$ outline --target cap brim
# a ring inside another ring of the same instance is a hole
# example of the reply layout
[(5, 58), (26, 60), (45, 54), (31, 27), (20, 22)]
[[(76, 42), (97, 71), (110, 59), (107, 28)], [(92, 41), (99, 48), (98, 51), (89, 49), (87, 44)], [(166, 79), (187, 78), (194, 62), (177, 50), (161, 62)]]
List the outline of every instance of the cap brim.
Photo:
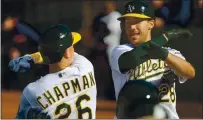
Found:
[(128, 13), (126, 14), (125, 14), (117, 19), (120, 20), (127, 17), (132, 17), (141, 18), (145, 19), (150, 18), (152, 18), (143, 14), (133, 13)]
[(71, 45), (73, 45), (80, 41), (81, 39), (81, 35), (79, 33), (75, 32), (71, 32), (73, 39), (73, 44)]

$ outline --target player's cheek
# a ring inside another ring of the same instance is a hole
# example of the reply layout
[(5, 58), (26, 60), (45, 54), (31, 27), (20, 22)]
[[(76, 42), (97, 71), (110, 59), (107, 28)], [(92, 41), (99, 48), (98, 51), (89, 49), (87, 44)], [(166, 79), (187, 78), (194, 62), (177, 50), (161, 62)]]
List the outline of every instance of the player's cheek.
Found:
[(130, 28), (126, 26), (125, 28), (125, 32), (129, 38), (130, 31)]

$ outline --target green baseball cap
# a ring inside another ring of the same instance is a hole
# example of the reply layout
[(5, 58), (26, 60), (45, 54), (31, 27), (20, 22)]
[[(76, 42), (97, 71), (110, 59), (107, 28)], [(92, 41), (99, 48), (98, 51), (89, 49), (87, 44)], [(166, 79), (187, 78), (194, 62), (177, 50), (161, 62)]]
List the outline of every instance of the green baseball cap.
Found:
[(146, 0), (132, 0), (134, 1), (127, 2), (124, 7), (125, 7), (125, 9), (124, 13), (120, 18), (119, 16), (118, 20), (122, 20), (124, 18), (129, 17), (144, 18), (154, 19), (155, 16), (154, 9), (152, 6), (153, 5)]
[(72, 32), (68, 27), (62, 24), (57, 24), (59, 25), (55, 25), (49, 28), (41, 35), (41, 39), (39, 43), (39, 50), (43, 58), (44, 63), (49, 64), (56, 63), (60, 61), (64, 54), (65, 50), (73, 45), (74, 45), (81, 40), (81, 36), (80, 34), (76, 32)]
[(117, 101), (116, 116), (120, 119), (134, 119), (139, 118), (143, 116), (152, 115), (154, 106), (158, 104), (159, 102), (159, 91), (157, 87), (153, 84), (149, 82), (148, 82), (144, 79), (141, 79), (137, 80), (130, 80), (127, 82), (125, 84), (121, 90), (120, 90)]

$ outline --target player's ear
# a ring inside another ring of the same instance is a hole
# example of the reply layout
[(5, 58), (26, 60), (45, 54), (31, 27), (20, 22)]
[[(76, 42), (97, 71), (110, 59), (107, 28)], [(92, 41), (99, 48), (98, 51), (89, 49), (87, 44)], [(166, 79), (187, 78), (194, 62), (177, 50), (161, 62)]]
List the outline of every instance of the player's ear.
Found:
[(155, 20), (150, 20), (149, 23), (149, 28), (150, 30), (154, 28), (155, 24)]
[(69, 58), (71, 56), (69, 48), (68, 47), (65, 51), (64, 56), (65, 58)]
[(64, 57), (66, 58), (70, 58), (74, 56), (74, 47), (72, 46), (70, 47), (65, 50)]

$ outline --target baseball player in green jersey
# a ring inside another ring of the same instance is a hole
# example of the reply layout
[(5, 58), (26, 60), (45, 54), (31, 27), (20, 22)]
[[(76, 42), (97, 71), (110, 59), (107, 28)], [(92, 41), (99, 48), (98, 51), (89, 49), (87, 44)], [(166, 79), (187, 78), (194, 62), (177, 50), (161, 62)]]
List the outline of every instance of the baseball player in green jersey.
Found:
[[(192, 66), (184, 60), (179, 58), (183, 56), (179, 52), (169, 48), (165, 48), (159, 47), (165, 45), (169, 41), (175, 38), (179, 38), (181, 36), (191, 36), (190, 32), (186, 30), (178, 29), (167, 31), (157, 38), (151, 38), (151, 31), (154, 26), (154, 15), (152, 9), (148, 7), (148, 3), (140, 1), (134, 1), (126, 4), (125, 8), (126, 13), (119, 19), (121, 22), (121, 28), (127, 35), (130, 43), (116, 47), (113, 51), (111, 60), (112, 64), (111, 65), (113, 76), (114, 84), (116, 93), (116, 97), (118, 100), (118, 95), (121, 89), (126, 83), (130, 81), (142, 79), (146, 79), (146, 81), (151, 82), (152, 80), (153, 85), (157, 85), (155, 80), (159, 81), (164, 75), (164, 69), (169, 68), (169, 71), (173, 71), (177, 74), (183, 77), (188, 78), (192, 78), (194, 75), (194, 70)], [(25, 71), (29, 70), (31, 65), (30, 58), (35, 64), (42, 63), (48, 61), (47, 58), (40, 54), (40, 52), (38, 52), (28, 56), (30, 57), (24, 56), (13, 60), (8, 64), (12, 71), (18, 72), (22, 70)], [(176, 57), (172, 59), (176, 59), (186, 65), (188, 72), (183, 70), (175, 65), (176, 63), (171, 62), (171, 57)], [(168, 91), (170, 90), (170, 96), (172, 96), (174, 102), (174, 94), (173, 89), (168, 89), (168, 86), (164, 82), (160, 89), (165, 91), (166, 87)], [(171, 116), (175, 116), (177, 118), (175, 107), (173, 107), (173, 111)], [(163, 91), (159, 92), (160, 96), (167, 94)], [(165, 63), (170, 64), (170, 66), (165, 67)], [(166, 98), (161, 97), (163, 101)], [(177, 55), (177, 57), (173, 55)], [(162, 60), (166, 60), (165, 62)], [(159, 85), (157, 88), (159, 89)]]
[[(151, 32), (155, 24), (154, 16), (154, 12), (153, 8), (150, 3), (145, 0), (135, 0), (126, 3), (125, 6), (125, 13), (119, 18), (117, 19), (121, 21), (121, 26), (122, 30), (126, 35), (128, 39), (129, 43), (120, 45), (113, 50), (111, 60), (112, 77), (114, 82), (116, 100), (120, 100), (116, 107), (120, 109), (118, 110), (124, 109), (123, 111), (130, 109), (124, 105), (126, 101), (118, 98), (123, 97), (127, 92), (120, 93), (121, 89), (125, 86), (125, 90), (130, 86), (132, 81), (136, 81), (143, 80), (152, 84), (157, 87), (158, 93), (158, 103), (161, 107), (165, 109), (168, 114), (167, 118), (172, 119), (179, 119), (178, 115), (176, 111), (176, 104), (175, 81), (183, 83), (187, 80), (193, 78), (195, 75), (195, 70), (191, 64), (185, 60), (184, 56), (178, 51), (174, 49), (167, 47), (163, 47), (168, 41), (161, 38), (157, 39), (151, 37)], [(135, 113), (133, 117), (128, 116), (128, 114), (121, 114), (121, 111), (117, 111), (117, 118), (138, 118), (143, 117), (136, 113), (141, 112), (141, 108), (146, 114), (142, 114), (143, 116), (147, 115), (151, 115), (154, 113), (148, 113), (146, 112), (148, 109), (142, 109), (144, 108), (149, 107), (142, 103), (144, 105), (139, 106), (140, 108), (134, 111)], [(187, 36), (189, 39), (192, 35), (189, 31), (173, 30), (169, 32), (162, 35), (170, 41), (172, 37), (180, 38), (176, 34)], [(135, 88), (135, 92), (133, 89), (135, 96), (141, 93), (138, 89)], [(136, 99), (134, 101), (127, 99), (127, 102), (137, 102), (138, 105), (140, 101)], [(155, 100), (153, 103), (155, 106), (157, 103)], [(131, 105), (132, 112), (136, 107), (133, 109)], [(146, 105), (148, 102), (146, 99)], [(148, 97), (146, 96), (140, 96), (143, 97)], [(144, 98), (141, 99), (144, 100)], [(130, 114), (133, 115), (133, 113)]]

